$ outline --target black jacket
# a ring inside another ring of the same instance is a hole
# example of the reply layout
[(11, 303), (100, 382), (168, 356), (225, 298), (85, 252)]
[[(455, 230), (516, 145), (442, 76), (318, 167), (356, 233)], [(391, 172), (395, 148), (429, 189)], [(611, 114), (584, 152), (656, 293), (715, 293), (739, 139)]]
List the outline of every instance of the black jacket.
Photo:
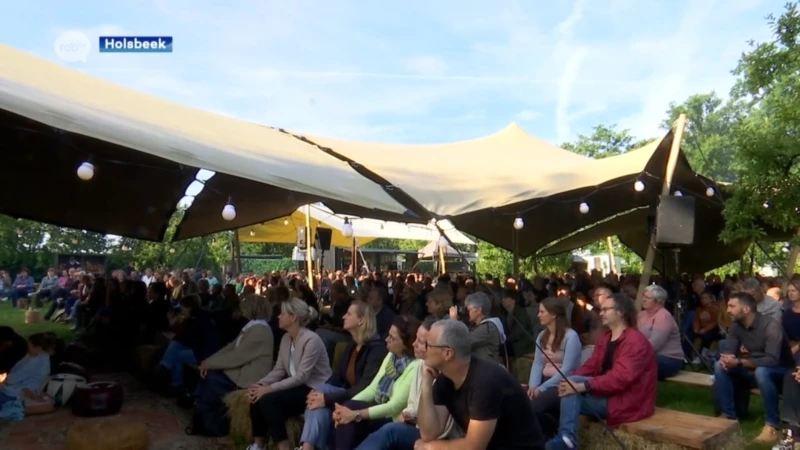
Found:
[(356, 384), (352, 386), (348, 384), (346, 375), (351, 356), (356, 345), (353, 341), (349, 341), (338, 366), (329, 380), (328, 384), (346, 389), (342, 391), (324, 395), (326, 407), (333, 409), (336, 403), (342, 403), (349, 400), (368, 386), (377, 374), (388, 351), (385, 343), (380, 337), (375, 336), (361, 347), (356, 355), (355, 370)]

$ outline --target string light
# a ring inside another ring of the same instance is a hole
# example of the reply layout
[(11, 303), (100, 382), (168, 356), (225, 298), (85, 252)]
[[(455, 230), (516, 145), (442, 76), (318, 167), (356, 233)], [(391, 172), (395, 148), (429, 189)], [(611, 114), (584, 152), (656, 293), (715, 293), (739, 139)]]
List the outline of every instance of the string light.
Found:
[(442, 234), (439, 238), (438, 243), (440, 247), (445, 247), (448, 245), (448, 241), (446, 237)]
[(638, 192), (642, 192), (645, 188), (645, 183), (640, 180), (636, 180), (634, 184), (634, 190)]
[(95, 169), (93, 164), (89, 162), (84, 162), (77, 168), (77, 174), (80, 179), (84, 181), (88, 181), (92, 179), (94, 175), (94, 169)]
[(176, 251), (176, 249), (174, 248), (170, 248), (169, 251), (170, 254), (174, 254)]
[(514, 229), (519, 230), (521, 230), (524, 226), (524, 220), (520, 217), (518, 217), (514, 219), (513, 225)]
[(233, 221), (236, 217), (236, 210), (232, 203), (232, 199), (229, 197), (228, 203), (225, 206), (222, 211), (222, 218), (227, 221)]
[(343, 236), (347, 238), (351, 238), (353, 235), (353, 228), (348, 218), (345, 218), (345, 220), (342, 228), (342, 232)]
[(765, 208), (769, 208), (770, 207), (770, 203), (767, 201), (765, 201), (762, 206)]
[(288, 219), (284, 219), (284, 222), (283, 223), (285, 226), (289, 224), (289, 220)]
[(708, 197), (712, 197), (715, 195), (715, 191), (713, 187), (710, 186), (706, 189), (705, 194)]
[(256, 233), (254, 230), (251, 230), (249, 233), (250, 236), (253, 237), (257, 234)]
[(587, 214), (590, 210), (589, 204), (585, 202), (581, 202), (579, 206), (579, 211), (583, 214)]
[(674, 196), (680, 197), (684, 195), (683, 194), (680, 190), (676, 190), (674, 193)]
[(123, 245), (121, 248), (122, 251), (125, 252), (129, 250), (129, 247), (127, 245)]

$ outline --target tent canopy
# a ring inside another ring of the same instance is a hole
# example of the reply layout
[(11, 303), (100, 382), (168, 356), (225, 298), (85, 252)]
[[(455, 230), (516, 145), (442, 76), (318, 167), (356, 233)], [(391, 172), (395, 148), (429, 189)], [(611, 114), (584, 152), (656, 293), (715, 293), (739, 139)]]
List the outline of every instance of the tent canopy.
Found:
[[(329, 209), (319, 205), (310, 205), (312, 230), (321, 227), (332, 229), (332, 247), (352, 247), (352, 238), (346, 238), (342, 233), (345, 217), (349, 220), (353, 229), (353, 235), (360, 246), (379, 238), (404, 239), (430, 241), (438, 238), (439, 232), (434, 226), (424, 224), (408, 224), (355, 217), (338, 215)], [(242, 242), (296, 243), (298, 229), (305, 226), (305, 207), (300, 207), (289, 216), (277, 219), (261, 224), (238, 229), (239, 237)], [(472, 240), (457, 230), (448, 221), (441, 221), (439, 225), (452, 242), (462, 244), (475, 244)]]
[[(440, 248), (438, 240), (436, 240), (429, 243), (423, 248), (418, 251), (418, 257), (423, 259), (430, 258), (436, 258), (439, 256)], [(461, 255), (458, 250), (449, 245), (444, 247), (444, 253), (445, 257), (457, 257)]]
[[(118, 86), (0, 44), (0, 115), (3, 145), (18, 153), (35, 153), (37, 161), (58, 161), (62, 164), (29, 164), (31, 182), (24, 182), (26, 202), (4, 201), (2, 213), (74, 227), (160, 241), (168, 218), (199, 167), (217, 172), (194, 203), (202, 209), (186, 216), (178, 238), (191, 237), (284, 216), (302, 204), (330, 200), (328, 206), (346, 213), (407, 220), (419, 220), (406, 214), (407, 209), (391, 197), (385, 187), (357, 172), (349, 163), (280, 130), (186, 107)], [(3, 164), (0, 174), (5, 183), (3, 192), (19, 192), (15, 183), (25, 175), (24, 155), (15, 155), (13, 163)], [(81, 189), (75, 171), (81, 162), (93, 160), (96, 176)], [(50, 202), (55, 192), (90, 193), (77, 202)], [(237, 219), (226, 223), (219, 215), (230, 196), (237, 209)], [(149, 221), (139, 231), (137, 219), (146, 214)], [(143, 195), (143, 185), (158, 190), (151, 195)], [(154, 204), (163, 200), (176, 203), (170, 207)]]

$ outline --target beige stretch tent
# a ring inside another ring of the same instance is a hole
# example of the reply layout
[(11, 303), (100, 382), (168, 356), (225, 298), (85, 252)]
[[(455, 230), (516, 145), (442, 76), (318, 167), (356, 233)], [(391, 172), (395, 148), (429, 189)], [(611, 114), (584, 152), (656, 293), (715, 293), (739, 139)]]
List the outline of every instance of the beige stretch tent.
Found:
[[(518, 216), (524, 219), (525, 226), (519, 233), (519, 252), (524, 256), (532, 254), (547, 244), (575, 231), (604, 219), (638, 207), (656, 204), (673, 135), (671, 130), (661, 139), (622, 155), (596, 160), (561, 149), (530, 136), (514, 124), (494, 135), (469, 141), (436, 145), (405, 145), (355, 142), (305, 135), (310, 142), (344, 155), (385, 178), (400, 190), (418, 202), (421, 207), (437, 216), (450, 219), (457, 228), (479, 238), (508, 249), (512, 249), (513, 220)], [(673, 180), (673, 189), (701, 197), (710, 183), (696, 175), (681, 152)], [(397, 167), (397, 159), (427, 162), (411, 166)], [(636, 180), (644, 181), (645, 189), (637, 193), (633, 188)], [(579, 213), (580, 202), (585, 202), (591, 207), (587, 214)]]
[[(0, 165), (0, 213), (72, 227), (152, 240), (162, 240), (168, 220), (199, 167), (216, 172), (185, 217), (176, 237), (185, 238), (248, 225), (290, 214), (300, 205), (322, 201), (338, 212), (389, 219), (418, 220), (405, 214), (408, 209), (393, 199), (380, 179), (353, 168), (350, 163), (281, 131), (272, 128), (190, 108), (147, 95), (81, 73), (0, 44), (0, 144), (4, 149), (4, 164)], [(79, 181), (75, 171), (82, 162), (92, 160), (96, 173), (91, 181)], [(220, 213), (230, 197), (237, 210), (236, 220), (224, 222)], [(52, 203), (54, 194), (68, 194), (73, 201)]]

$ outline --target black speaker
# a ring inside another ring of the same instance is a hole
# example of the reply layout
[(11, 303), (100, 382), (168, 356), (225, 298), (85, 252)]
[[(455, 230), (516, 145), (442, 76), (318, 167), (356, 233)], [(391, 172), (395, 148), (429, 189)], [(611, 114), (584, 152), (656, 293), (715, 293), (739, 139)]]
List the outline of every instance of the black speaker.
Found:
[(332, 238), (332, 229), (326, 228), (316, 228), (316, 237), (315, 241), (318, 245), (319, 249), (323, 251), (330, 251)]
[(694, 243), (696, 198), (692, 196), (684, 196), (662, 195), (659, 198), (659, 203), (656, 216), (656, 243), (659, 245), (691, 245)]

